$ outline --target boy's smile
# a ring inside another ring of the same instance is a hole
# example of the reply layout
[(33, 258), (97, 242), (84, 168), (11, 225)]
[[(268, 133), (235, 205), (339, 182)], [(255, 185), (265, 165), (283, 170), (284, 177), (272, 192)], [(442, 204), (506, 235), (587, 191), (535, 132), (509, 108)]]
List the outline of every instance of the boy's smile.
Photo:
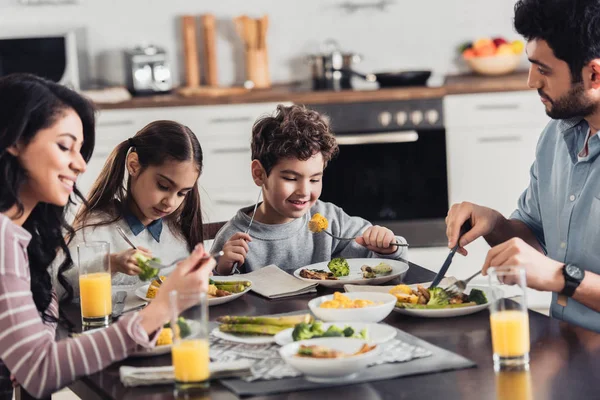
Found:
[(257, 166), (262, 170), (262, 177), (254, 181), (263, 187), (263, 202), (257, 210), (255, 219), (260, 222), (268, 224), (280, 224), (290, 222), (303, 216), (317, 202), (322, 190), (322, 178), (324, 166), (324, 161), (321, 153), (317, 153), (307, 160), (300, 160), (296, 158), (289, 158), (281, 159), (273, 168), (267, 178), (259, 162)]

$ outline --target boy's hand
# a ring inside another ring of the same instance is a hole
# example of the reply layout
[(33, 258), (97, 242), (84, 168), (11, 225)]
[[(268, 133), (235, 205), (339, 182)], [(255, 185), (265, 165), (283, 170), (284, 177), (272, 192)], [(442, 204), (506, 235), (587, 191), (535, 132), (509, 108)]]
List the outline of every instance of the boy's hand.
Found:
[(242, 265), (245, 261), (246, 256), (249, 250), (248, 242), (252, 241), (251, 237), (247, 234), (242, 232), (237, 232), (225, 243), (222, 250), (225, 254), (218, 259), (217, 272), (221, 274), (230, 274), (234, 264)]
[(138, 266), (137, 258), (136, 260), (135, 255), (136, 253), (140, 253), (149, 258), (153, 258), (152, 257), (151, 251), (143, 247), (139, 247), (136, 249), (128, 249), (124, 251), (117, 253), (111, 254), (111, 272), (114, 273), (119, 272), (128, 275), (133, 276), (138, 275), (142, 271)]
[(358, 244), (363, 246), (372, 251), (381, 254), (392, 254), (397, 250), (397, 246), (391, 245), (396, 239), (394, 234), (390, 229), (376, 225), (370, 227), (363, 233), (362, 237), (358, 237), (355, 239)]

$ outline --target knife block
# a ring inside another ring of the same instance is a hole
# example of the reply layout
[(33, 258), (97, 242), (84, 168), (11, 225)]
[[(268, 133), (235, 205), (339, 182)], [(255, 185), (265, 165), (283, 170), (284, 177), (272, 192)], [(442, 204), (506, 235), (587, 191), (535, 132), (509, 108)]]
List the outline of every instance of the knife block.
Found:
[(270, 88), (271, 84), (268, 61), (268, 55), (265, 48), (247, 48), (245, 53), (246, 63), (246, 79), (253, 82), (255, 88)]

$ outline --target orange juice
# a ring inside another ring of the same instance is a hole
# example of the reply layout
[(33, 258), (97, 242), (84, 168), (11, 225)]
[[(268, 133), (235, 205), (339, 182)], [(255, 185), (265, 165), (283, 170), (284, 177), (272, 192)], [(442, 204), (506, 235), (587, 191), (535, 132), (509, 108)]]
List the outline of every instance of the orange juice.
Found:
[(177, 344), (173, 345), (172, 350), (172, 359), (175, 375), (175, 380), (179, 382), (201, 382), (209, 379), (209, 345), (207, 339), (192, 339), (190, 340), (184, 340)]
[(493, 350), (495, 354), (501, 357), (515, 357), (522, 356), (529, 352), (530, 348), (529, 326), (528, 313), (515, 310), (493, 312), (490, 317)]
[(81, 313), (84, 318), (95, 318), (109, 316), (112, 312), (111, 274), (107, 272), (100, 272), (81, 275), (79, 279), (80, 286), (81, 308)]
[(496, 397), (498, 400), (502, 399), (521, 400), (533, 400), (531, 376), (529, 371), (503, 371), (496, 374)]

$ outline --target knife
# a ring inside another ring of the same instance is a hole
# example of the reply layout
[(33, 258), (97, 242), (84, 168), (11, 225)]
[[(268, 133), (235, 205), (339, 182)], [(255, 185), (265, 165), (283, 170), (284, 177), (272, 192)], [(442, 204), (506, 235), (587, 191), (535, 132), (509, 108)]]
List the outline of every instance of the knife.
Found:
[(456, 245), (452, 248), (445, 261), (441, 268), (429, 287), (429, 289), (436, 287), (444, 277), (449, 267), (456, 252), (459, 247), (459, 240), (464, 234), (472, 229), (472, 225), (469, 219), (463, 223), (461, 227), (458, 240)]
[(127, 297), (127, 292), (125, 291), (118, 291), (115, 296), (115, 303), (113, 307), (113, 316), (118, 316), (123, 313), (123, 311), (125, 304), (125, 300)]

